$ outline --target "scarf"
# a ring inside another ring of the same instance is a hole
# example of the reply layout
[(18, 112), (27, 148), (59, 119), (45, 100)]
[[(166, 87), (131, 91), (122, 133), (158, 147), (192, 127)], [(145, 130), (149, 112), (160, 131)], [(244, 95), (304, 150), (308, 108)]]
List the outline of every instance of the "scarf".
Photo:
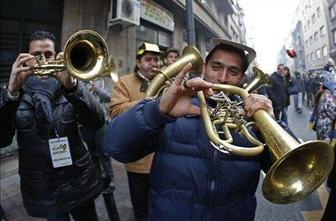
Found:
[(53, 123), (53, 114), (52, 116), (53, 110), (52, 103), (58, 90), (60, 86), (56, 78), (50, 77), (46, 79), (41, 79), (36, 76), (30, 76), (27, 80), (25, 84), (25, 88), (31, 96), (34, 104), (35, 110), (35, 115), (37, 119), (38, 126), (42, 129), (42, 131), (49, 135), (50, 134), (56, 132)]

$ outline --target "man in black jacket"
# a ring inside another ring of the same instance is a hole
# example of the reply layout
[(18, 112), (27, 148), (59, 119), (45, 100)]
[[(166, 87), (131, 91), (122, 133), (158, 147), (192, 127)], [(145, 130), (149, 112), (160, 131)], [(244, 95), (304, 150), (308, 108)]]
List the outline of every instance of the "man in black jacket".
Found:
[(284, 76), (284, 71), (285, 67), (283, 64), (279, 64), (277, 68), (277, 72), (274, 72), (271, 76), (271, 82), (272, 82), (271, 86), (266, 88), (267, 94), (273, 105), (274, 113), (276, 120), (279, 120), (280, 113), (284, 114), (286, 106), (287, 106), (288, 100), (287, 94), (288, 94), (287, 88), (285, 82)]
[(12, 66), (8, 89), (1, 92), (0, 110), (1, 116), (1, 147), (9, 145), (16, 131), (19, 150), (19, 172), (21, 180), (21, 189), (24, 205), (29, 215), (36, 217), (43, 217), (51, 221), (70, 221), (69, 212), (76, 221), (97, 220), (97, 215), (95, 210), (94, 201), (101, 191), (101, 183), (94, 166), (90, 155), (84, 145), (77, 128), (78, 122), (89, 128), (100, 128), (104, 122), (104, 116), (102, 108), (91, 94), (75, 79), (65, 71), (53, 73), (51, 77), (47, 76), (39, 77), (32, 75), (31, 65), (35, 63), (37, 54), (44, 61), (54, 60), (55, 56), (55, 36), (51, 33), (43, 31), (37, 31), (30, 38), (28, 46), (29, 53), (20, 53)]

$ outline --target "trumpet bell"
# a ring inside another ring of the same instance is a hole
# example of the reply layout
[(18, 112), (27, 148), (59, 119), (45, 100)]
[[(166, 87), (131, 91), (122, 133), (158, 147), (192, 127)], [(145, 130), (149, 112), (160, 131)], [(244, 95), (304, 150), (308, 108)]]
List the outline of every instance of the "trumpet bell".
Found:
[(320, 186), (328, 176), (332, 168), (334, 159), (333, 150), (328, 144), (322, 141), (312, 141), (301, 144), (293, 150), (283, 156), (274, 163), (268, 172), (264, 180), (262, 187), (262, 191), (265, 198), (274, 203), (281, 204), (293, 203), (297, 201), (301, 200), (307, 196)]
[(77, 32), (69, 38), (65, 46), (64, 53), (64, 64), (66, 69), (73, 75), (77, 78), (83, 80), (88, 80), (97, 77), (106, 70), (108, 69), (108, 47), (104, 39), (96, 32), (89, 30), (82, 30)]

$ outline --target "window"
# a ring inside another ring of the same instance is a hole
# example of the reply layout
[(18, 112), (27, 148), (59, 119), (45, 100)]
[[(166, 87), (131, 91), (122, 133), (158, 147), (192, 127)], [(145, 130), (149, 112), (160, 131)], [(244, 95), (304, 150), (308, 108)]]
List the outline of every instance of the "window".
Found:
[(307, 25), (308, 30), (310, 27), (310, 20), (308, 20)]
[(316, 58), (319, 59), (321, 58), (321, 51), (322, 50), (318, 49), (316, 51)]
[(333, 7), (329, 9), (331, 19), (333, 19), (335, 16), (335, 11), (334, 7)]
[(325, 35), (325, 27), (323, 26), (321, 26), (320, 31), (320, 35), (321, 37)]
[(319, 6), (317, 9), (317, 17), (319, 18), (321, 15), (321, 11)]
[(312, 35), (309, 39), (309, 44), (312, 45), (313, 43), (313, 37)]
[(305, 45), (307, 48), (308, 44), (308, 40), (305, 41)]
[(322, 56), (324, 57), (328, 55), (327, 46), (323, 46), (322, 49)]
[(316, 18), (315, 14), (313, 14), (312, 19), (312, 24), (315, 24), (316, 20)]
[(336, 30), (334, 30), (332, 31), (333, 37), (333, 44), (336, 45)]
[(316, 42), (318, 39), (318, 32), (315, 32), (314, 35), (314, 41)]

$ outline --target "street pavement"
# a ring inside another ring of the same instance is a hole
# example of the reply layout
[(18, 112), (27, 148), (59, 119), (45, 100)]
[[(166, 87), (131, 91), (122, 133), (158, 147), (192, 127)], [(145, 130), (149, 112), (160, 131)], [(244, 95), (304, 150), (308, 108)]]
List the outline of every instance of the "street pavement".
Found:
[[(273, 204), (265, 200), (261, 192), (261, 186), (263, 179), (263, 175), (261, 175), (260, 182), (257, 193), (257, 200), (258, 204), (255, 221), (260, 221), (316, 221), (320, 220), (328, 198), (328, 192), (324, 183), (321, 187), (304, 200), (297, 203), (286, 205), (281, 205)], [(28, 216), (23, 206), (20, 191), (20, 180), (17, 172), (18, 166), (17, 159), (17, 155), (12, 156), (1, 159), (1, 174), (0, 187), (1, 189), (0, 202), (5, 211), (8, 221), (41, 221), (45, 219), (39, 219)], [(114, 194), (121, 221), (135, 221), (129, 196), (127, 179), (125, 170), (122, 164), (112, 159), (112, 164), (114, 169), (116, 189)], [(291, 105), (288, 110), (289, 118), (289, 127), (301, 140), (306, 141), (315, 139), (315, 134), (306, 127), (311, 111), (309, 108), (303, 108), (303, 113), (300, 114), (295, 112), (293, 105)], [(102, 196), (96, 199), (96, 208), (100, 221), (109, 221)]]

